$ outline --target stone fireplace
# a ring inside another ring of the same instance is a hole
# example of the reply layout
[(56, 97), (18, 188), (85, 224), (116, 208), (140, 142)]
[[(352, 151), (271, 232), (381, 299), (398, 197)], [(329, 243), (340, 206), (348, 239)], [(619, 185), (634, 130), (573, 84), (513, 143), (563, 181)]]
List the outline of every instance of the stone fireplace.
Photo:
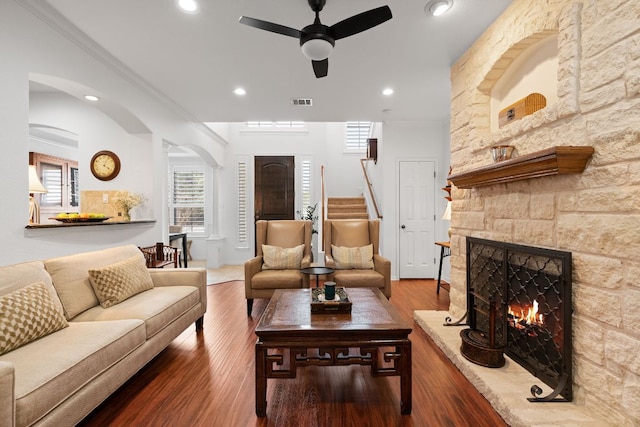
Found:
[[(513, 160), (557, 146), (578, 146), (592, 148), (593, 154), (582, 173), (553, 175), (461, 187), (454, 182), (452, 188), (450, 302), (450, 313), (453, 318), (460, 318), (467, 309), (466, 237), (471, 237), (572, 252), (572, 321), (573, 399), (571, 403), (535, 403), (538, 412), (547, 405), (580, 407), (607, 421), (605, 425), (630, 426), (640, 425), (640, 316), (640, 180), (640, 6), (638, 0), (592, 1), (551, 0), (535, 1), (515, 0), (503, 14), (452, 67), (451, 146), (452, 174), (468, 173), (491, 164), (490, 147), (496, 145), (514, 145)], [(541, 43), (555, 46), (555, 55), (546, 62), (552, 63), (553, 74), (526, 80), (515, 100), (537, 91), (547, 98), (546, 107), (500, 128), (494, 125), (499, 111), (514, 100), (496, 92), (510, 83), (523, 81), (537, 72), (533, 50)], [(505, 404), (499, 410), (507, 420), (511, 405)], [(554, 82), (553, 93), (546, 93), (542, 83)], [(517, 70), (526, 58), (532, 61), (521, 73)], [(528, 425), (514, 421), (512, 425)]]

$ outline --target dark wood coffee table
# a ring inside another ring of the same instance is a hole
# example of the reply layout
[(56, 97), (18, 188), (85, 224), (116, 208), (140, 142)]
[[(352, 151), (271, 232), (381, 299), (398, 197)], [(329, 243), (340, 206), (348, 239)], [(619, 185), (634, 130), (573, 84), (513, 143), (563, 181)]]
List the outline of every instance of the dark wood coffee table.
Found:
[(412, 409), (412, 388), (411, 343), (408, 337), (412, 330), (403, 320), (381, 292), (374, 288), (348, 288), (347, 292), (352, 304), (352, 312), (348, 314), (311, 314), (310, 304), (311, 298), (310, 289), (276, 290), (264, 312), (255, 332), (258, 337), (255, 347), (256, 355), (256, 414), (260, 417), (266, 416), (267, 378), (295, 378), (297, 368), (312, 365), (329, 366), (356, 365), (370, 365), (372, 376), (400, 376), (400, 401), (402, 414), (410, 414)]

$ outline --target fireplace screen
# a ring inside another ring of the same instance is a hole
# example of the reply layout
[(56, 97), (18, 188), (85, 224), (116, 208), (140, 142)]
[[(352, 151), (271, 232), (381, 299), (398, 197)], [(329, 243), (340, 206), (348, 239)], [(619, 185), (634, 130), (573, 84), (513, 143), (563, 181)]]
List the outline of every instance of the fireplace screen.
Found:
[[(463, 331), (463, 353), (467, 342), (476, 340), (489, 350), (502, 351), (554, 390), (550, 395), (541, 398), (542, 391), (537, 385), (532, 386), (533, 401), (572, 400), (571, 301), (571, 253), (467, 237), (467, 312), (470, 329)], [(559, 394), (563, 399), (556, 399)]]

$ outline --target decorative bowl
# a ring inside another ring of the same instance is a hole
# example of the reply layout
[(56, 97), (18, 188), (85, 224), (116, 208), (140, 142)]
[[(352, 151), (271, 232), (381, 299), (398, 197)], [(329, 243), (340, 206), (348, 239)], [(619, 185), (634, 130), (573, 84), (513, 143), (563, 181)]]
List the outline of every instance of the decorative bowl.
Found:
[(498, 162), (510, 159), (513, 151), (514, 147), (510, 145), (497, 145), (492, 147), (491, 148), (491, 152), (494, 162)]

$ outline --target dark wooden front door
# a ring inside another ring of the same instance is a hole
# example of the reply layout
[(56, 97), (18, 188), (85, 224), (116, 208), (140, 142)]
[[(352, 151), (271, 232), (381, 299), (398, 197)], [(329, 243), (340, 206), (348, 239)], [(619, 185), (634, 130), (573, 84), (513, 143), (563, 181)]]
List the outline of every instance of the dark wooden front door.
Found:
[(294, 219), (295, 194), (294, 193), (294, 175), (295, 165), (293, 156), (255, 156), (255, 198), (254, 202), (255, 208), (255, 220), (285, 220)]

